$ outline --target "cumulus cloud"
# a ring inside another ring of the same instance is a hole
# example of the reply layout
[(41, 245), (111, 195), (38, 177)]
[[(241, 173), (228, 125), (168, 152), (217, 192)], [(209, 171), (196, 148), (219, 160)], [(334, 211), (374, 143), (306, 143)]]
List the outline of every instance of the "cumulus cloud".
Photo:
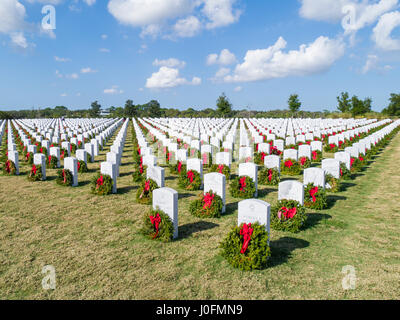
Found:
[(186, 62), (178, 60), (179, 59), (173, 58), (169, 58), (171, 59), (162, 60), (156, 59), (153, 63), (154, 66), (160, 66), (160, 67), (164, 66), (172, 68), (177, 68), (181, 69), (185, 67), (186, 66)]
[(400, 26), (400, 11), (388, 13), (381, 17), (378, 23), (374, 29), (373, 32), (372, 38), (376, 44), (377, 47), (383, 50), (391, 51), (395, 51), (400, 50), (400, 39), (393, 39), (391, 36), (392, 31), (397, 27)]
[(105, 48), (100, 48), (99, 51), (103, 53), (108, 53), (111, 51), (109, 49)]
[(85, 68), (82, 68), (81, 71), (82, 74), (92, 73), (96, 73), (97, 71), (98, 70), (94, 70), (89, 67)]
[(340, 58), (344, 55), (345, 49), (344, 43), (340, 40), (331, 39), (321, 36), (308, 45), (304, 44), (300, 46), (299, 50), (293, 50), (286, 52), (283, 51), (287, 44), (281, 36), (275, 44), (266, 49), (250, 50), (247, 52), (243, 63), (237, 65), (232, 75), (225, 76), (224, 80), (227, 82), (246, 82), (257, 81), (276, 78), (282, 78), (292, 76), (303, 76), (320, 73), (326, 71)]
[(367, 61), (366, 62), (362, 70), (362, 73), (365, 74), (369, 72), (372, 69), (376, 67), (378, 61), (378, 57), (375, 55), (368, 55)]
[(60, 62), (69, 62), (72, 60), (69, 58), (64, 58), (56, 56), (54, 57), (55, 61)]
[(219, 55), (214, 53), (215, 54), (212, 54), (208, 55), (207, 60), (207, 65), (213, 65), (217, 64), (222, 65), (230, 65), (236, 63), (237, 60), (235, 55), (232, 53), (227, 49), (223, 49)]
[(178, 69), (164, 66), (159, 69), (158, 72), (153, 73), (151, 77), (147, 79), (146, 84), (146, 88), (152, 89), (156, 89), (171, 88), (183, 85), (201, 85), (201, 78), (195, 77), (190, 81), (182, 77), (180, 77), (180, 73)]
[(241, 14), (241, 11), (237, 9), (233, 9), (233, 6), (236, 0), (206, 0), (202, 11), (206, 17), (210, 20), (206, 25), (206, 29), (212, 29), (229, 25), (234, 23), (238, 21)]
[(15, 0), (1, 0), (0, 5), (0, 33), (10, 36), (12, 43), (23, 48), (27, 48), (28, 44), (23, 32), (25, 28), (25, 21), (26, 11), (24, 6), (19, 1)]
[(119, 89), (120, 88), (116, 85), (113, 85), (111, 88), (103, 90), (104, 94), (109, 94), (113, 95), (118, 94), (123, 94), (124, 92), (123, 90)]
[(201, 29), (201, 23), (197, 17), (193, 16), (189, 16), (189, 17), (177, 21), (173, 28), (174, 34), (178, 37), (184, 38), (188, 37), (192, 37), (199, 33)]

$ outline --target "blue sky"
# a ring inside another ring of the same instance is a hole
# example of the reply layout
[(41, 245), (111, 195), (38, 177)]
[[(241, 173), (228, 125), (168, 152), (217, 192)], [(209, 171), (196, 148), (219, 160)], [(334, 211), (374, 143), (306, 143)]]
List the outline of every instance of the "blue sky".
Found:
[[(373, 99), (373, 109), (379, 111), (387, 106), (390, 93), (399, 92), (400, 32), (400, 14), (398, 0), (367, 1), (363, 0), (288, 0), (282, 1), (203, 0), (0, 0), (0, 110), (40, 108), (64, 105), (71, 109), (88, 108), (95, 99), (105, 108), (112, 106), (123, 106), (127, 98), (141, 104), (156, 98), (163, 107), (186, 108), (214, 108), (217, 97), (224, 91), (236, 108), (249, 108), (255, 110), (286, 108), (288, 96), (292, 93), (299, 93), (304, 109), (314, 111), (337, 108), (336, 96), (345, 90), (362, 98), (369, 96)], [(55, 7), (56, 29), (47, 31), (42, 28), (42, 7), (49, 4)]]

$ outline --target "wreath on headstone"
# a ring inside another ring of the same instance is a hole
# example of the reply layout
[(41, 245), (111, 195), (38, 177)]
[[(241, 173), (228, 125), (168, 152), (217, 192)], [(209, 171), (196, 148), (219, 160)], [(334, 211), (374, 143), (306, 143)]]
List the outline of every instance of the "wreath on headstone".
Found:
[(313, 183), (309, 183), (305, 188), (305, 193), (304, 206), (311, 209), (320, 210), (326, 209), (328, 206), (326, 193), (325, 189), (319, 186), (315, 186)]
[(203, 167), (208, 168), (210, 168), (211, 167), (213, 162), (212, 158), (211, 153), (205, 152), (202, 154), (203, 166)]
[(43, 153), (41, 154), (47, 155), (47, 148), (43, 147), (42, 145), (39, 149), (38, 147), (38, 153)]
[(307, 219), (305, 209), (298, 201), (292, 200), (280, 200), (271, 210), (271, 228), (278, 231), (286, 231), (290, 232), (295, 233), (299, 232), (304, 225)]
[(275, 168), (266, 168), (264, 167), (261, 171), (260, 169), (258, 180), (261, 183), (259, 184), (275, 186), (279, 184), (280, 182), (280, 176), (279, 171)]
[(170, 164), (169, 166), (171, 175), (172, 174), (178, 174), (178, 175), (182, 173), (182, 172), (186, 172), (186, 166), (183, 162), (179, 161), (175, 164)]
[(10, 160), (6, 160), (3, 167), (3, 174), (8, 175), (16, 175), (16, 167), (14, 162)]
[(179, 187), (188, 190), (193, 191), (200, 190), (202, 183), (200, 175), (197, 171), (193, 170), (191, 170), (184, 172), (183, 170), (179, 176), (179, 180), (178, 183)]
[(296, 144), (291, 144), (289, 145), (288, 145), (284, 148), (289, 149), (296, 149), (297, 150), (298, 149), (298, 145)]
[(58, 166), (58, 160), (56, 156), (51, 156), (51, 155), (47, 157), (46, 158), (46, 162), (47, 168), (52, 169), (56, 169)]
[(141, 183), (145, 178), (147, 174), (147, 166), (144, 166), (141, 164), (137, 165), (135, 165), (135, 169), (132, 175), (133, 182), (136, 183)]
[(326, 183), (326, 189), (330, 191), (331, 192), (336, 193), (341, 191), (341, 183), (339, 179), (337, 179), (332, 175), (327, 173), (325, 177)]
[(29, 152), (28, 152), (25, 157), (25, 162), (26, 160), (27, 164), (32, 165), (33, 163), (33, 153)]
[(60, 160), (64, 160), (67, 156), (68, 158), (68, 151), (66, 150), (67, 149), (61, 148), (60, 153)]
[(293, 176), (302, 174), (301, 173), (301, 168), (299, 162), (295, 160), (291, 159), (287, 159), (281, 162), (281, 173), (284, 175), (288, 175)]
[(169, 152), (169, 148), (168, 147), (164, 147), (163, 151), (164, 153), (165, 160), (167, 165), (169, 165), (171, 160), (172, 155), (173, 154)]
[(29, 174), (27, 177), (29, 181), (35, 182), (36, 181), (41, 181), (43, 180), (42, 167), (39, 165), (37, 165), (33, 164)]
[(71, 154), (75, 154), (77, 149), (77, 146), (75, 144), (71, 143), (70, 146), (70, 152)]
[(142, 234), (143, 234), (153, 240), (157, 240), (163, 242), (168, 242), (172, 241), (174, 232), (174, 226), (172, 221), (170, 217), (165, 213), (157, 208), (156, 210), (151, 210), (143, 215), (143, 221)]
[(344, 163), (341, 163), (340, 166), (340, 173), (341, 179), (346, 180), (350, 180), (352, 179), (352, 175), (350, 171)]
[(209, 170), (209, 172), (216, 172), (222, 174), (224, 174), (226, 178), (226, 181), (230, 180), (231, 172), (230, 167), (222, 164), (214, 164), (214, 166), (213, 164)]
[(152, 199), (153, 191), (158, 188), (157, 184), (154, 180), (150, 179), (146, 179), (148, 180), (143, 181), (137, 191), (136, 198), (137, 203), (141, 204), (145, 204), (147, 205), (152, 204)]
[(223, 201), (221, 197), (211, 191), (210, 191), (205, 194), (201, 194), (199, 199), (195, 200), (190, 203), (190, 213), (194, 216), (201, 218), (220, 218), (222, 213), (223, 205)]
[(312, 162), (315, 163), (320, 163), (322, 160), (322, 156), (323, 156), (321, 151), (317, 150), (313, 150), (315, 151), (312, 151)]
[(351, 168), (350, 172), (353, 173), (354, 173), (358, 172), (362, 170), (362, 164), (359, 158), (351, 157)]
[(72, 186), (73, 182), (73, 176), (71, 171), (67, 169), (60, 169), (59, 171), (58, 169), (56, 182), (58, 185), (65, 186)]
[(335, 144), (326, 144), (324, 148), (324, 151), (328, 153), (335, 153), (339, 151), (339, 147)]
[(240, 176), (234, 179), (233, 179), (230, 185), (230, 190), (231, 196), (235, 198), (246, 199), (250, 199), (254, 198), (255, 192), (256, 192), (255, 183), (252, 178), (251, 178), (247, 176)]
[(271, 252), (268, 241), (269, 237), (268, 233), (263, 226), (258, 223), (252, 224), (243, 224), (238, 227), (234, 227), (220, 244), (221, 254), (234, 268), (247, 271), (264, 269), (267, 265), (269, 257), (271, 256)]
[(78, 160), (77, 162), (78, 172), (80, 173), (84, 173), (88, 172), (88, 168), (86, 162), (82, 160)]
[(263, 152), (259, 153), (257, 152), (254, 157), (254, 163), (258, 164), (256, 165), (264, 166), (264, 160), (267, 155), (267, 154)]
[(311, 167), (311, 162), (309, 158), (307, 157), (301, 157), (299, 160), (300, 167), (301, 169), (305, 169)]
[(92, 178), (91, 183), (91, 193), (98, 195), (108, 195), (112, 193), (113, 187), (114, 182), (111, 176), (99, 173), (98, 173)]

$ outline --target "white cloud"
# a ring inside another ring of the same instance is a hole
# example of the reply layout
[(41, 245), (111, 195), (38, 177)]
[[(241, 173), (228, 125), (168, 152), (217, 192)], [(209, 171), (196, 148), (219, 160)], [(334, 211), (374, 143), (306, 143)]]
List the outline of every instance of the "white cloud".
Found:
[(368, 55), (367, 61), (366, 62), (362, 70), (362, 73), (365, 74), (369, 72), (372, 69), (376, 67), (378, 61), (378, 57), (375, 55)]
[(222, 78), (229, 74), (232, 71), (228, 68), (221, 68), (216, 72), (215, 77), (218, 78)]
[(67, 97), (67, 94), (65, 93), (63, 93), (59, 96), (63, 97)]
[(92, 73), (96, 73), (97, 71), (98, 70), (94, 70), (89, 67), (85, 68), (82, 68), (81, 71), (82, 74)]
[(340, 40), (336, 40), (321, 36), (312, 43), (307, 45), (304, 44), (300, 46), (299, 50), (293, 50), (286, 52), (283, 51), (287, 44), (281, 36), (274, 45), (266, 49), (250, 50), (247, 52), (243, 63), (237, 65), (232, 75), (228, 75), (223, 79), (227, 82), (247, 82), (286, 77), (293, 76), (303, 76), (320, 73), (328, 70), (333, 64), (337, 60), (344, 55), (345, 49), (344, 43)]
[(237, 92), (241, 92), (243, 88), (240, 86), (238, 86), (234, 88), (234, 91)]
[(10, 34), (11, 39), (12, 43), (19, 47), (26, 49), (28, 46), (27, 40), (22, 32), (14, 32)]
[(211, 21), (206, 24), (206, 29), (212, 29), (229, 25), (234, 23), (238, 21), (242, 11), (233, 9), (233, 6), (236, 0), (204, 0), (205, 3), (202, 11), (206, 17)]
[(207, 58), (207, 65), (212, 65), (216, 64), (223, 65), (229, 65), (233, 64), (237, 62), (236, 56), (227, 49), (223, 49), (219, 55), (217, 54), (210, 54)]
[(189, 16), (189, 17), (177, 21), (173, 28), (174, 34), (179, 37), (184, 38), (188, 37), (192, 37), (199, 33), (201, 29), (201, 23), (197, 17), (193, 16)]
[(69, 79), (75, 80), (79, 78), (79, 75), (77, 73), (74, 73), (66, 75), (66, 78)]
[(25, 26), (25, 21), (26, 11), (24, 6), (19, 1), (15, 0), (1, 0), (0, 5), (0, 32), (10, 36), (12, 43), (23, 48), (27, 48), (28, 45), (25, 37), (23, 33)]
[(373, 31), (372, 39), (375, 41), (377, 47), (383, 50), (391, 51), (400, 50), (400, 39), (393, 39), (391, 36), (392, 31), (397, 27), (400, 26), (400, 11), (388, 13), (382, 16)]
[(56, 56), (54, 57), (55, 61), (60, 62), (69, 62), (72, 60), (69, 58), (64, 58)]
[(63, 78), (63, 75), (58, 71), (60, 70), (56, 70), (56, 72), (55, 73), (58, 78)]
[(161, 60), (157, 59), (153, 62), (153, 66), (161, 66), (159, 67), (165, 66), (171, 68), (177, 68), (181, 69), (185, 67), (186, 66), (186, 62), (178, 60), (179, 59), (173, 58), (172, 58), (165, 60)]
[(176, 87), (182, 85), (201, 85), (201, 79), (197, 77), (194, 77), (191, 82), (184, 78), (180, 77), (178, 69), (166, 67), (164, 66), (159, 69), (158, 72), (153, 73), (151, 77), (147, 79), (146, 84), (146, 88), (153, 89), (171, 88)]
[(124, 91), (120, 89), (119, 88), (119, 87), (115, 85), (114, 84), (111, 88), (107, 89), (104, 90), (104, 93), (107, 94), (120, 94), (124, 93)]
[(108, 53), (111, 51), (109, 49), (105, 48), (100, 48), (99, 51), (104, 53)]
[(104, 34), (102, 34), (101, 37), (104, 41), (105, 40), (108, 38), (108, 35)]

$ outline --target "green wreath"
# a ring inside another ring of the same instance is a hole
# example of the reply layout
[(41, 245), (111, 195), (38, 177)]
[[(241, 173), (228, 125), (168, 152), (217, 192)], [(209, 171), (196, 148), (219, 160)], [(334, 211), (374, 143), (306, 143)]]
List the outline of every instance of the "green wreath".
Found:
[(208, 163), (207, 164), (203, 161), (203, 167), (208, 168), (210, 168), (213, 164), (212, 156), (211, 153), (205, 153), (207, 152), (203, 153), (201, 156), (203, 157), (201, 159), (203, 160), (204, 158), (204, 154), (207, 154), (208, 159)]
[(263, 153), (259, 153), (257, 152), (254, 157), (254, 163), (258, 164), (256, 165), (264, 166), (264, 158), (269, 155), (268, 154), (261, 152)]
[(327, 202), (327, 198), (325, 189), (319, 186), (318, 187), (313, 184), (314, 183), (309, 183), (306, 187), (304, 192), (305, 196), (304, 206), (311, 209), (319, 210), (323, 210), (327, 208), (328, 206)]
[(287, 159), (281, 162), (281, 172), (283, 175), (287, 175), (291, 176), (300, 175), (301, 173), (301, 168), (299, 162), (295, 160), (291, 159)]
[(339, 151), (339, 147), (335, 144), (329, 144), (327, 143), (324, 147), (324, 151), (328, 153), (335, 153)]
[(47, 151), (48, 151), (46, 147), (41, 146), (40, 149), (38, 146), (38, 153), (43, 153), (41, 154), (47, 155)]
[(55, 156), (49, 156), (47, 157), (46, 158), (46, 164), (47, 168), (52, 169), (56, 169), (58, 166), (58, 158)]
[[(184, 162), (179, 161), (175, 164), (171, 164), (169, 165), (170, 173), (178, 175), (183, 172), (186, 172), (186, 165), (182, 163)], [(179, 171), (179, 167), (180, 169), (182, 171)]]
[(33, 165), (29, 174), (27, 177), (29, 181), (35, 182), (36, 181), (41, 181), (43, 180), (42, 167), (39, 165)]
[(352, 179), (352, 175), (350, 169), (349, 171), (347, 167), (344, 163), (340, 163), (340, 171), (341, 179), (346, 180), (350, 180)]
[[(179, 176), (178, 187), (179, 185), (179, 187), (187, 190), (194, 191), (200, 190), (202, 183), (200, 175), (197, 171), (193, 170), (183, 172), (183, 170)], [(189, 176), (192, 176), (193, 180), (191, 181)]]
[(77, 163), (78, 168), (78, 172), (80, 173), (84, 173), (88, 172), (88, 168), (86, 163), (82, 160), (78, 160), (78, 165)]
[(280, 176), (279, 171), (275, 168), (266, 168), (264, 167), (261, 171), (260, 169), (258, 180), (260, 184), (265, 185), (277, 186), (280, 182)]
[(152, 204), (152, 199), (153, 191), (158, 188), (158, 186), (156, 182), (151, 179), (150, 179), (143, 181), (137, 191), (136, 196), (136, 202), (140, 204), (144, 204), (148, 205)]
[(3, 166), (3, 174), (8, 175), (16, 175), (16, 167), (14, 162), (10, 160), (6, 160)]
[(351, 168), (350, 172), (353, 173), (354, 173), (358, 172), (362, 170), (362, 165), (361, 161), (357, 158), (352, 157), (351, 160)]
[[(143, 225), (141, 231), (145, 236), (153, 240), (156, 240), (167, 243), (173, 240), (174, 226), (172, 221), (169, 216), (162, 211), (158, 209), (152, 210), (143, 215)], [(157, 233), (156, 225), (158, 225), (158, 231)], [(157, 219), (159, 221), (153, 221)]]
[(201, 194), (200, 198), (191, 202), (190, 205), (190, 213), (194, 216), (201, 218), (220, 218), (222, 213), (223, 205), (223, 201), (221, 197), (211, 191), (210, 191), (205, 194)]
[(111, 176), (99, 173), (98, 173), (92, 178), (91, 183), (91, 192), (92, 194), (101, 195), (108, 195), (112, 193), (113, 189), (113, 184), (114, 184), (113, 180)]
[(71, 171), (67, 169), (61, 169), (57, 171), (57, 177), (56, 182), (58, 185), (65, 186), (72, 186), (73, 182), (73, 176)]
[(325, 177), (326, 182), (327, 183), (325, 184), (330, 186), (330, 188), (326, 188), (331, 192), (336, 193), (341, 191), (342, 189), (341, 183), (339, 179), (337, 179), (333, 176), (330, 174), (326, 174), (326, 179)]
[(25, 159), (28, 165), (32, 165), (33, 163), (33, 154), (32, 152), (28, 152), (25, 157)]
[(135, 165), (135, 169), (132, 175), (133, 182), (135, 183), (139, 183), (144, 182), (142, 181), (146, 179), (145, 178), (147, 174), (147, 166), (143, 166), (142, 169), (143, 172), (141, 174), (140, 170), (141, 171), (140, 165)]
[(71, 154), (75, 154), (77, 149), (77, 146), (75, 144), (71, 143), (70, 146), (70, 150)]
[(318, 150), (314, 150), (313, 152), (312, 150), (312, 162), (315, 163), (320, 163), (322, 160), (322, 156), (323, 158), (322, 152)]
[(64, 149), (66, 148), (61, 148), (60, 153), (60, 160), (64, 160), (67, 156), (68, 158), (68, 150)]
[(268, 241), (269, 237), (268, 233), (265, 229), (265, 226), (260, 225), (259, 223), (249, 225), (252, 230), (251, 237), (245, 252), (241, 254), (244, 244), (244, 235), (241, 235), (241, 231), (244, 225), (244, 224), (238, 227), (234, 227), (220, 244), (221, 254), (234, 268), (247, 271), (264, 269), (267, 265), (269, 257), (271, 256), (271, 252)]
[(229, 167), (230, 166), (222, 165), (215, 164), (210, 167), (209, 172), (214, 172), (224, 174), (226, 178), (226, 181), (230, 180), (231, 172), (231, 171)]
[(279, 200), (275, 206), (271, 208), (271, 228), (278, 231), (286, 231), (294, 233), (298, 233), (302, 228), (307, 220), (307, 216), (305, 212), (305, 208), (297, 201), (291, 200)]
[(309, 158), (307, 157), (301, 157), (299, 160), (300, 168), (302, 169), (306, 169), (311, 167), (311, 162)]
[(255, 184), (252, 178), (245, 176), (241, 176), (232, 180), (231, 184), (230, 185), (230, 190), (231, 196), (235, 198), (246, 199), (253, 199), (256, 191)]

